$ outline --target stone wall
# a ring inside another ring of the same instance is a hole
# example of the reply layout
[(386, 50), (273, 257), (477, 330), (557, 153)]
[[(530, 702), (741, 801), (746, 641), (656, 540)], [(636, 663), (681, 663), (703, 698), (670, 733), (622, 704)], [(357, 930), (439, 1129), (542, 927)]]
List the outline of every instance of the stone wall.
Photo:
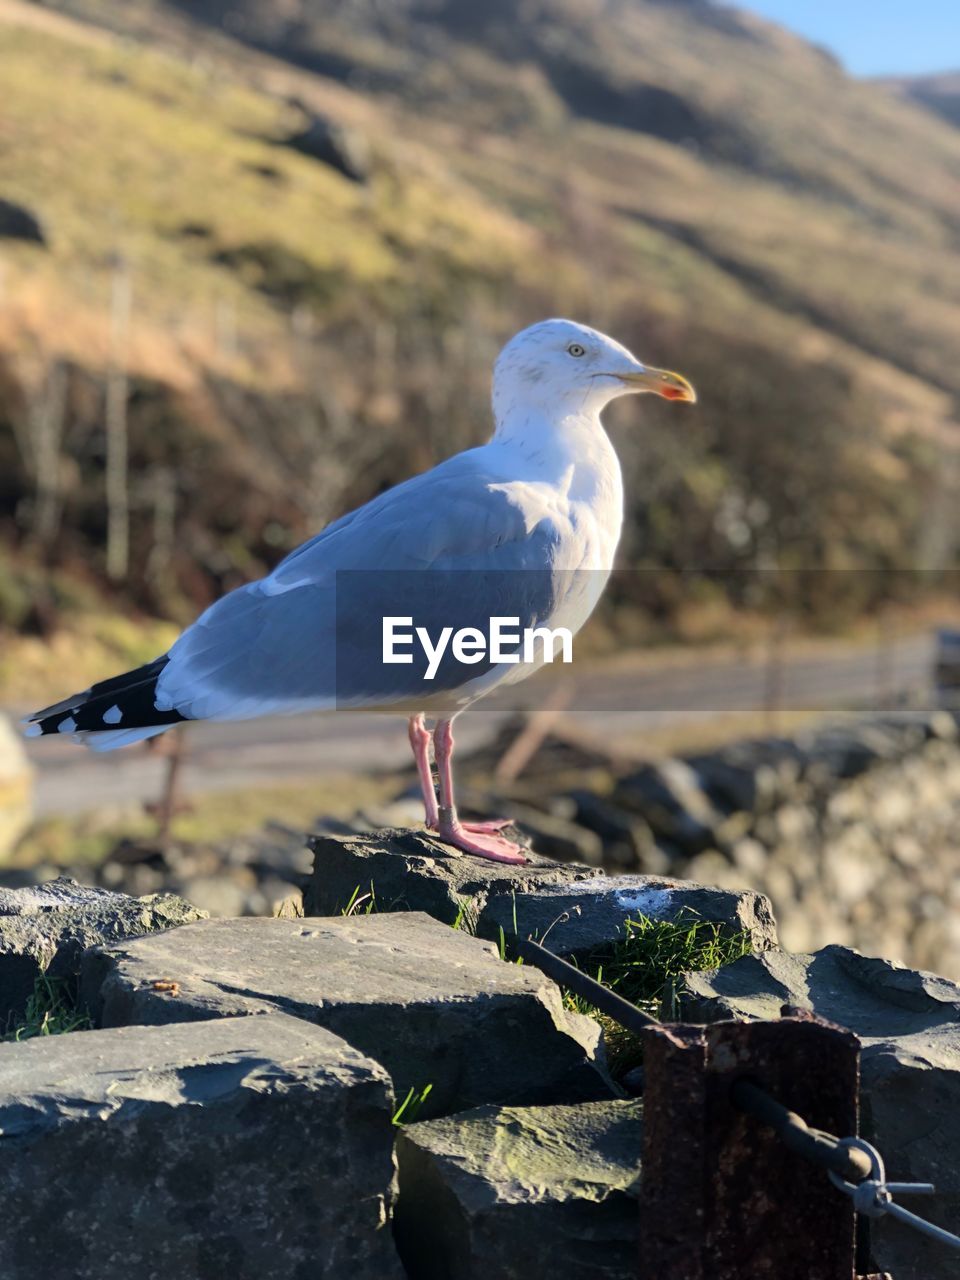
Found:
[(481, 810), (513, 812), (541, 854), (601, 866), (611, 874), (630, 872), (667, 875), (736, 890), (753, 889), (771, 898), (784, 948), (805, 952), (834, 942), (960, 978), (960, 752), (956, 714), (941, 710), (846, 722), (793, 737), (741, 741), (713, 751), (630, 767), (557, 731), (546, 740), (517, 784), (498, 796), (482, 788), (503, 741), (487, 749), (473, 761), (476, 806)]
[[(704, 883), (763, 892), (772, 900), (783, 946), (789, 951), (808, 951), (836, 942), (954, 977), (960, 976), (960, 753), (955, 717), (943, 711), (934, 714), (870, 721), (823, 730), (803, 738), (740, 743), (712, 754), (675, 761), (628, 776), (618, 784), (615, 797), (646, 814), (658, 850), (667, 852), (669, 872)], [(663, 789), (678, 805), (674, 814), (663, 813)]]
[[(492, 769), (516, 734), (515, 725), (476, 756), (459, 762), (462, 796), (479, 814), (511, 814), (539, 854), (609, 872), (665, 875), (735, 890), (753, 889), (772, 899), (783, 945), (798, 952), (838, 943), (960, 978), (960, 745), (956, 715), (941, 710), (839, 724), (789, 738), (762, 738), (638, 767), (618, 760), (612, 749), (585, 745), (565, 730), (551, 733), (511, 788), (491, 787)], [(125, 844), (100, 866), (78, 865), (65, 869), (78, 879), (135, 895), (176, 892), (217, 916), (272, 914), (307, 881), (312, 863), (302, 833), (273, 823), (260, 832), (212, 846)], [(399, 777), (397, 802), (357, 815), (349, 824), (317, 822), (317, 831), (358, 833), (386, 827), (417, 827), (423, 814), (418, 795)], [(0, 870), (0, 884), (17, 887), (57, 875), (57, 867)]]
[[(196, 1280), (478, 1280), (631, 1280), (648, 1244), (637, 1201), (649, 1192), (643, 1100), (643, 1073), (608, 1064), (601, 1025), (565, 1004), (557, 987), (534, 965), (512, 963), (505, 922), (523, 939), (530, 930), (576, 960), (623, 940), (627, 920), (642, 910), (651, 921), (687, 925), (690, 912), (750, 938), (755, 952), (724, 968), (683, 975), (673, 993), (684, 1019), (707, 1023), (731, 1014), (777, 1021), (784, 1000), (857, 1030), (864, 1046), (860, 1104), (864, 1135), (888, 1157), (891, 1178), (935, 1181), (939, 1192), (919, 1207), (948, 1230), (956, 1226), (960, 986), (835, 947), (807, 956), (779, 950), (768, 903), (756, 897), (649, 876), (609, 877), (535, 856), (522, 868), (457, 857), (427, 833), (383, 831), (366, 835), (317, 836), (306, 918), (210, 920), (182, 901), (124, 898), (63, 880), (0, 897), (0, 990), (11, 985), (29, 952), (48, 966), (40, 983), (74, 991), (94, 1028), (0, 1045), (0, 1110), (3, 1280), (125, 1280), (133, 1274)], [(893, 1272), (899, 1280), (946, 1280), (955, 1274), (953, 1255), (893, 1221), (871, 1226), (864, 1269)], [(366, 880), (376, 911), (341, 914), (344, 889)], [(765, 1238), (778, 1240), (779, 1213), (794, 1213), (797, 1197), (766, 1199)], [(738, 1055), (715, 1055), (709, 1069), (732, 1080), (743, 1068)], [(796, 1179), (824, 1177), (784, 1151)], [(783, 1276), (808, 1276), (800, 1254)], [(472, 927), (500, 934), (501, 945), (470, 934)], [(778, 1075), (778, 1097), (792, 1081)]]

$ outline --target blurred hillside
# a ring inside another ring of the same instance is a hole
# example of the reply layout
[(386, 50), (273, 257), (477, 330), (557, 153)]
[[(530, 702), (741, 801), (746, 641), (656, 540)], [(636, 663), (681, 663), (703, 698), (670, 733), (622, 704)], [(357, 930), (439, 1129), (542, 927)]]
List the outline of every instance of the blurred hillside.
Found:
[(954, 125), (960, 127), (960, 70), (939, 75), (911, 77), (884, 81), (888, 86), (901, 93), (906, 98), (924, 107)]
[[(46, 631), (107, 595), (118, 608), (183, 619), (220, 591), (258, 573), (318, 525), (391, 483), (488, 434), (489, 361), (511, 331), (548, 313), (567, 313), (610, 330), (648, 360), (682, 370), (702, 392), (696, 414), (631, 402), (611, 417), (633, 507), (622, 563), (660, 569), (880, 569), (947, 564), (955, 559), (960, 325), (960, 133), (888, 87), (854, 82), (824, 53), (755, 18), (699, 0), (489, 0), (359, 0), (167, 4), (86, 0), (44, 6), (0, 1), (0, 533), (0, 627)], [(812, 613), (869, 603), (884, 589), (873, 575), (802, 574), (788, 580), (799, 607)], [(651, 575), (645, 603), (667, 617), (680, 604), (669, 581)]]

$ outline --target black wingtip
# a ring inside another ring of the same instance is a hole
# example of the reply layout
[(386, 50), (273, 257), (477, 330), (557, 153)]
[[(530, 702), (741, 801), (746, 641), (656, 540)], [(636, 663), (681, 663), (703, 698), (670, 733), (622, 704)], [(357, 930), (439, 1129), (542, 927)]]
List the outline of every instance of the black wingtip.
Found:
[(26, 737), (36, 737), (60, 733), (89, 732), (95, 733), (177, 723), (187, 718), (175, 710), (159, 711), (155, 704), (157, 679), (169, 660), (165, 655), (141, 667), (95, 684), (87, 690), (56, 703), (26, 718)]

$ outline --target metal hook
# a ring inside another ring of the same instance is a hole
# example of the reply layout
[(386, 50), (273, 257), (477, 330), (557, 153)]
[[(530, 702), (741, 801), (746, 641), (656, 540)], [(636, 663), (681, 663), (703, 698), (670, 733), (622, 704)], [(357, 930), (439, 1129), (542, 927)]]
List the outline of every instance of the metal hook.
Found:
[(856, 1184), (848, 1182), (832, 1171), (827, 1171), (832, 1184), (851, 1197), (856, 1213), (876, 1219), (887, 1214), (942, 1243), (960, 1249), (960, 1237), (922, 1218), (894, 1202), (892, 1194), (933, 1194), (935, 1186), (929, 1183), (886, 1182), (883, 1159), (874, 1147), (861, 1138), (846, 1138), (841, 1141), (840, 1146), (857, 1148), (867, 1154), (871, 1162), (871, 1176)]

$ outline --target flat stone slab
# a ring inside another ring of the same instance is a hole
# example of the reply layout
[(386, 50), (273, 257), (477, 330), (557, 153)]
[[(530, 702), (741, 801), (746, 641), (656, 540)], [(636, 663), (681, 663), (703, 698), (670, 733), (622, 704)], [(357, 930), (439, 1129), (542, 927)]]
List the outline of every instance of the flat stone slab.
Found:
[(313, 873), (303, 897), (306, 916), (337, 916), (357, 897), (374, 894), (378, 911), (420, 910), (449, 925), (460, 919), (474, 930), (486, 903), (496, 896), (539, 891), (544, 887), (575, 883), (601, 876), (599, 868), (557, 862), (529, 852), (527, 865), (500, 864), (458, 853), (425, 831), (384, 829), (367, 834), (327, 834), (312, 836), (308, 842), (314, 853)]
[(399, 1250), (410, 1275), (422, 1280), (527, 1280), (550, 1275), (569, 1280), (635, 1280), (638, 1274), (639, 1242), (638, 1194), (642, 1145), (642, 1102), (612, 1101), (559, 1107), (509, 1108), (485, 1107), (450, 1118), (405, 1126), (399, 1132), (397, 1150), (400, 1169), (400, 1189), (395, 1228)]
[(330, 1033), (283, 1014), (188, 1025), (120, 1028), (0, 1045), (0, 1198), (0, 1250), (4, 1280), (161, 1280), (311, 1280), (315, 1277), (397, 1280), (402, 1276), (388, 1222), (395, 1193), (391, 1086), (382, 1068)]
[(82, 885), (63, 877), (46, 884), (20, 889), (0, 889), (0, 1032), (20, 1019), (38, 977), (44, 972), (56, 978), (75, 978), (79, 973), (82, 952), (90, 946), (172, 928), (205, 918), (206, 914), (176, 895), (154, 895), (136, 898), (106, 890)]
[(416, 912), (302, 920), (261, 919), (213, 920), (186, 926), (174, 936), (159, 934), (91, 951), (85, 958), (81, 993), (102, 1025), (150, 1024), (283, 1011), (326, 1027), (385, 1066), (401, 1100), (409, 1089), (432, 1088), (421, 1115), (441, 1115), (487, 1102), (520, 1103), (592, 1100), (610, 1097), (597, 1023), (563, 1009), (559, 990), (535, 968), (501, 962), (495, 947)]
[[(890, 1180), (934, 1182), (937, 1196), (903, 1199), (904, 1205), (957, 1234), (960, 1228), (960, 986), (947, 979), (862, 955), (845, 947), (831, 946), (808, 956), (774, 951), (744, 958), (719, 970), (687, 975), (679, 990), (683, 1017), (697, 1022), (731, 1018), (777, 1018), (784, 1003), (802, 1006), (855, 1032), (863, 1042), (861, 1088), (862, 1132), (883, 1155)], [(887, 1217), (870, 1225), (876, 1269), (909, 1280), (946, 1280), (957, 1275), (956, 1254)]]
[(549, 949), (560, 955), (585, 955), (627, 936), (626, 921), (643, 916), (656, 920), (673, 921), (697, 918), (720, 925), (727, 934), (748, 934), (753, 949), (761, 952), (777, 945), (776, 923), (769, 900), (762, 894), (718, 889), (662, 877), (637, 875), (596, 878), (563, 885), (548, 885), (538, 890), (488, 898), (476, 927), (479, 935), (499, 939), (501, 928), (505, 938), (546, 938)]
[(405, 831), (380, 831), (366, 835), (313, 836), (314, 872), (304, 899), (306, 915), (335, 916), (354, 900), (375, 901), (378, 911), (423, 911), (450, 925), (458, 920), (479, 936), (498, 942), (501, 936), (542, 938), (549, 933), (550, 948), (563, 955), (582, 955), (624, 937), (626, 920), (642, 914), (666, 920), (692, 913), (736, 932), (747, 932), (757, 951), (777, 945), (776, 925), (768, 898), (753, 892), (739, 893), (656, 876), (607, 877), (593, 867), (555, 862), (531, 854), (527, 866), (509, 866), (451, 853), (448, 847), (425, 833)]

